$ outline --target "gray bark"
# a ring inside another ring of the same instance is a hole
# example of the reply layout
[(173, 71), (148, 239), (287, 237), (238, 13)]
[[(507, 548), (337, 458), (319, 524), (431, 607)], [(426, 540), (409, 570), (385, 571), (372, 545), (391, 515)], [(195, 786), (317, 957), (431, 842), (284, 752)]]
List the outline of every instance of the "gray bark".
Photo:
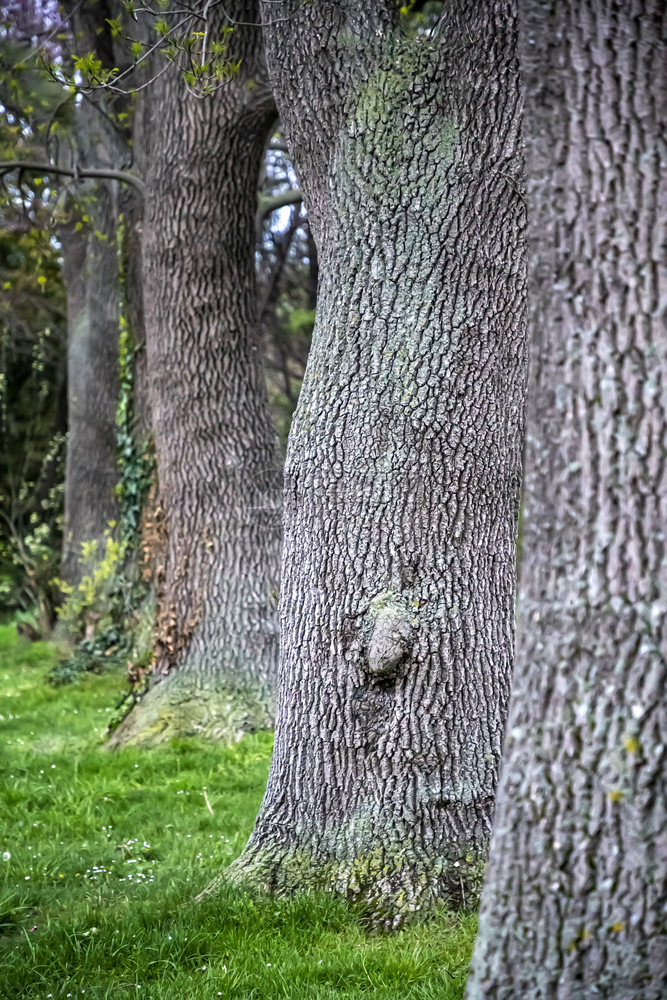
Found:
[[(114, 735), (114, 743), (147, 742), (190, 733), (227, 737), (272, 724), (278, 653), (276, 598), (280, 552), (280, 456), (267, 401), (257, 335), (254, 247), (258, 174), (267, 131), (276, 114), (263, 69), (260, 31), (251, 25), (256, 13), (252, 3), (236, 2), (227, 8), (238, 24), (230, 38), (229, 59), (241, 65), (236, 75), (213, 95), (203, 99), (188, 93), (179, 72), (169, 71), (152, 84), (150, 150), (143, 253), (144, 301), (151, 406), (161, 504), (168, 538), (168, 553), (158, 593), (158, 633), (151, 687)], [(216, 38), (226, 19), (220, 7), (209, 13), (210, 38)]]
[(116, 239), (117, 214), (112, 184), (100, 184), (88, 191), (89, 199), (84, 203), (90, 222), (75, 232), (82, 212), (74, 208), (71, 221), (59, 229), (62, 248), (67, 301), (68, 348), (67, 352), (68, 420), (63, 541), (60, 576), (70, 585), (77, 583), (82, 577), (82, 543), (96, 542), (99, 553), (103, 554), (109, 522), (118, 516), (114, 490), (118, 478), (115, 423), (118, 386), (117, 369), (120, 296)]
[(491, 826), (513, 652), (514, 565), (524, 393), (524, 210), (514, 18), (509, 2), (450, 3), (436, 36), (410, 36), (399, 27), (395, 3), (346, 4), (323, 2), (263, 4), (269, 69), (319, 251), (319, 297), (312, 349), (290, 436), (285, 473), (285, 536), (281, 598), (282, 668), (275, 751), (268, 786), (252, 839), (231, 874), (280, 890), (323, 886), (359, 900), (375, 923), (392, 925), (437, 897), (467, 903), (475, 894)]
[[(72, 190), (71, 219), (60, 228), (67, 299), (68, 329), (68, 428), (61, 577), (71, 585), (80, 581), (84, 568), (81, 561), (82, 543), (95, 542), (102, 557), (109, 523), (117, 517), (115, 489), (118, 478), (115, 418), (118, 393), (118, 344), (121, 293), (117, 241), (119, 217), (119, 184), (102, 182), (78, 184)], [(104, 109), (104, 95), (99, 93), (76, 106), (72, 139), (75, 168), (119, 169), (127, 165), (129, 158), (128, 136), (114, 127)], [(73, 39), (67, 43), (75, 52), (93, 51), (105, 67), (119, 65), (107, 19), (118, 12), (107, 0), (94, 4), (79, 4), (67, 1), (64, 5)]]
[(666, 571), (664, 538), (667, 509), (665, 431), (667, 344), (659, 289), (665, 287), (665, 262), (661, 239), (665, 215), (663, 143), (667, 125), (664, 33), (666, 8), (659, 0), (550, 2), (523, 0), (522, 53), (526, 90), (530, 210), (532, 214), (532, 349), (518, 655), (499, 804), (468, 998), (539, 1000), (657, 1000), (667, 995), (667, 829), (664, 760), (667, 731)]

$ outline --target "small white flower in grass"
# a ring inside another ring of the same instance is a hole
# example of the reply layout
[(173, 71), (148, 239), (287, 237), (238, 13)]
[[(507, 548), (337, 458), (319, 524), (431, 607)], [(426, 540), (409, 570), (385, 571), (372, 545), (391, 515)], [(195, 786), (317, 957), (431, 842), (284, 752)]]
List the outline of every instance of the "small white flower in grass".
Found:
[(8, 851), (4, 851), (2, 857), (4, 862), (8, 862), (11, 858), (11, 853)]

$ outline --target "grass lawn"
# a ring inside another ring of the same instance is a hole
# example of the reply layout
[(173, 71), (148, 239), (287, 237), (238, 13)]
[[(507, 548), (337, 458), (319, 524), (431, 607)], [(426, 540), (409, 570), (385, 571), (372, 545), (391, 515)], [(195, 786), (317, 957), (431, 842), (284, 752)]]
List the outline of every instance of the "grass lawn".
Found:
[(249, 737), (229, 749), (184, 740), (162, 749), (106, 752), (103, 741), (106, 724), (125, 682), (121, 674), (108, 672), (56, 690), (44, 683), (55, 656), (52, 646), (19, 640), (12, 625), (0, 627), (0, 1000), (128, 1000), (233, 1000), (356, 998), (366, 997), (452, 1000), (462, 997), (475, 929), (475, 919), (438, 915), (393, 936), (367, 935), (343, 903), (318, 894), (285, 901), (251, 896), (238, 889), (228, 889), (213, 901), (194, 906), (190, 900), (241, 851), (251, 828), (266, 782), (272, 742), (267, 733)]

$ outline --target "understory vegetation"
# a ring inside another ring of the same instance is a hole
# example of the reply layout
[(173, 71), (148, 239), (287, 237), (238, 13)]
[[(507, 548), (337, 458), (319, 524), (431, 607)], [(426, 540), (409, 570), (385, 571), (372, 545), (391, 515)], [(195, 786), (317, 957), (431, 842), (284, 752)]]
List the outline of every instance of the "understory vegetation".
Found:
[(463, 996), (476, 920), (441, 912), (393, 936), (371, 935), (345, 904), (321, 894), (278, 900), (229, 887), (214, 899), (196, 905), (192, 899), (239, 854), (251, 830), (265, 786), (273, 736), (260, 732), (227, 749), (186, 739), (158, 749), (106, 751), (105, 731), (126, 686), (125, 673), (118, 666), (56, 689), (46, 681), (59, 656), (55, 645), (21, 639), (12, 624), (0, 628), (0, 1000), (120, 1000), (133, 995), (149, 1000), (187, 1000), (366, 997), (454, 1000)]

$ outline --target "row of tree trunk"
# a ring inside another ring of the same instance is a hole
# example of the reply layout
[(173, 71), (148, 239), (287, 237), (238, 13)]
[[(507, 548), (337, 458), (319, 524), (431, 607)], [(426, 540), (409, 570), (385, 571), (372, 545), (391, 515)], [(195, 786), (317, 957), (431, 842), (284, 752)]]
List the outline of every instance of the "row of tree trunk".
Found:
[[(530, 304), (531, 350), (517, 659), (498, 808), (469, 998), (656, 998), (667, 990), (665, 747), (665, 340), (659, 288), (665, 272), (659, 236), (665, 103), (664, 5), (657, 0), (520, 0), (518, 16), (512, 0), (450, 0), (431, 31), (414, 15), (408, 26), (394, 1), (280, 0), (260, 6), (270, 78), (312, 222), (320, 266), (317, 325), (286, 458), (280, 622), (282, 649), (275, 750), (268, 786), (252, 839), (229, 875), (283, 891), (320, 885), (358, 900), (375, 925), (393, 926), (437, 898), (464, 905), (478, 896), (491, 833), (513, 666), (515, 557), (526, 385), (526, 298)], [(151, 407), (169, 548), (162, 590), (153, 688), (126, 721), (118, 740), (186, 730), (229, 735), (270, 721), (278, 633), (272, 609), (280, 537), (275, 490), (276, 453), (258, 363), (252, 250), (257, 170), (273, 107), (264, 79), (256, 5), (239, 1), (229, 7), (239, 74), (207, 102), (190, 95), (175, 70), (153, 87), (143, 249), (144, 298)], [(526, 295), (526, 205), (531, 224)], [(526, 135), (528, 184), (524, 183), (522, 121)]]

